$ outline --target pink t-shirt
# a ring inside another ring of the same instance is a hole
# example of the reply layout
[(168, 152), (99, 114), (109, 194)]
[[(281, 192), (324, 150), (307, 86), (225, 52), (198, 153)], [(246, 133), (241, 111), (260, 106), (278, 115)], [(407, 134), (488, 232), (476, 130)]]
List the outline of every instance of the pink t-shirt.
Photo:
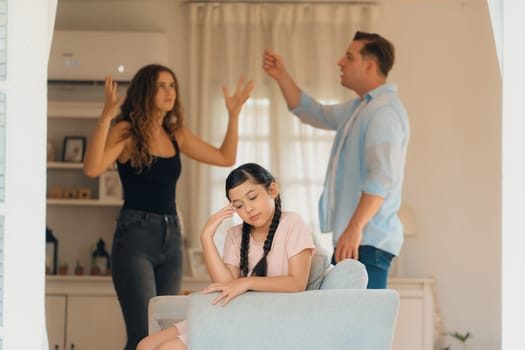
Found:
[[(299, 253), (305, 249), (311, 249), (312, 256), (315, 251), (315, 247), (313, 243), (312, 233), (298, 214), (293, 212), (282, 212), (279, 224), (274, 236), (271, 249), (267, 257), (267, 276), (280, 276), (288, 274), (288, 259)], [(227, 234), (224, 247), (223, 261), (228, 264), (240, 267), (240, 246), (242, 238), (242, 223), (230, 228)], [(263, 255), (263, 243), (259, 243), (250, 238), (248, 258), (249, 274)], [(178, 330), (179, 333), (178, 338), (185, 344), (187, 344), (187, 321), (185, 320), (174, 325)]]
[[(267, 257), (267, 276), (277, 276), (288, 275), (288, 260), (305, 249), (310, 249), (313, 256), (315, 249), (311, 231), (298, 214), (293, 212), (282, 212), (279, 224), (274, 236), (271, 249)], [(227, 234), (224, 247), (223, 261), (227, 264), (240, 267), (240, 248), (242, 237), (242, 223), (230, 228)], [(258, 243), (251, 236), (250, 239), (248, 257), (249, 274), (263, 255), (263, 247), (264, 243)]]

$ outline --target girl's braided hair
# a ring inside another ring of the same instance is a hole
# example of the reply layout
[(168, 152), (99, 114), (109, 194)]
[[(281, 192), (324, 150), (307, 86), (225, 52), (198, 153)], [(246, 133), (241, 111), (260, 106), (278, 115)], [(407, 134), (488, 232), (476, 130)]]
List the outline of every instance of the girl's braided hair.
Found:
[[(262, 184), (267, 190), (272, 183), (276, 182), (274, 177), (265, 169), (259, 165), (254, 163), (246, 163), (233, 170), (226, 179), (226, 196), (229, 200), (229, 190), (243, 183), (248, 180), (252, 180), (257, 184)], [(278, 226), (281, 215), (281, 200), (279, 194), (275, 199), (275, 212), (271, 222), (268, 234), (263, 247), (263, 256), (260, 261), (256, 264), (251, 274), (253, 276), (266, 276), (267, 270), (267, 256), (270, 251), (275, 233)], [(243, 221), (242, 232), (242, 238), (240, 252), (240, 266), (242, 277), (248, 276), (248, 255), (251, 226)]]

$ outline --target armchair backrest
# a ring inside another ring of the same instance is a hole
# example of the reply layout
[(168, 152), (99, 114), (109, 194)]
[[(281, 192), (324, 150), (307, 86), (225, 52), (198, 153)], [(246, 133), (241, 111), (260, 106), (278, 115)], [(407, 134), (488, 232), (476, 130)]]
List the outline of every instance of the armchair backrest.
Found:
[(331, 290), (315, 290), (297, 293), (273, 293), (249, 292), (235, 298), (225, 307), (210, 305), (216, 294), (194, 294), (190, 296), (187, 312), (189, 341), (188, 348), (192, 350), (242, 350), (246, 349), (255, 350), (271, 349), (280, 350), (311, 350), (324, 349), (337, 350), (341, 349), (364, 350), (389, 350), (392, 344), (399, 301), (399, 295), (395, 290), (339, 289)]

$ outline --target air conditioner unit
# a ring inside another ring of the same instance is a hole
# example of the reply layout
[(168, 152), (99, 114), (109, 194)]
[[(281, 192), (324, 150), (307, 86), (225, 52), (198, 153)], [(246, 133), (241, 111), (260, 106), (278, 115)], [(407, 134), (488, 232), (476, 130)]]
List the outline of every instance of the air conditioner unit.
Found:
[(58, 30), (54, 32), (48, 68), (48, 82), (96, 82), (103, 81), (106, 75), (112, 76), (114, 80), (122, 82), (130, 81), (134, 74), (142, 67), (150, 63), (168, 64), (168, 41), (166, 33), (152, 32), (119, 32), (97, 31), (64, 31)]

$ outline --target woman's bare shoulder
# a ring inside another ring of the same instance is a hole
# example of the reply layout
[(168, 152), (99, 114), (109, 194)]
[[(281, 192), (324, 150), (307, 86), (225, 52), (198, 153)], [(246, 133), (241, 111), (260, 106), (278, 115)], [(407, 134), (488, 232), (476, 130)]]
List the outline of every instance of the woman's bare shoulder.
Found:
[(121, 120), (121, 121), (116, 122), (112, 127), (110, 131), (114, 136), (118, 136), (116, 137), (121, 140), (124, 139), (128, 139), (131, 135), (130, 131), (131, 129), (131, 124), (130, 122), (125, 120)]
[(113, 126), (113, 128), (122, 130), (123, 129), (128, 129), (128, 131), (131, 127), (131, 123), (127, 120), (118, 120)]
[(179, 148), (183, 148), (184, 147), (185, 139), (185, 134), (190, 131), (184, 126), (181, 127), (181, 128), (175, 131), (175, 138)]

